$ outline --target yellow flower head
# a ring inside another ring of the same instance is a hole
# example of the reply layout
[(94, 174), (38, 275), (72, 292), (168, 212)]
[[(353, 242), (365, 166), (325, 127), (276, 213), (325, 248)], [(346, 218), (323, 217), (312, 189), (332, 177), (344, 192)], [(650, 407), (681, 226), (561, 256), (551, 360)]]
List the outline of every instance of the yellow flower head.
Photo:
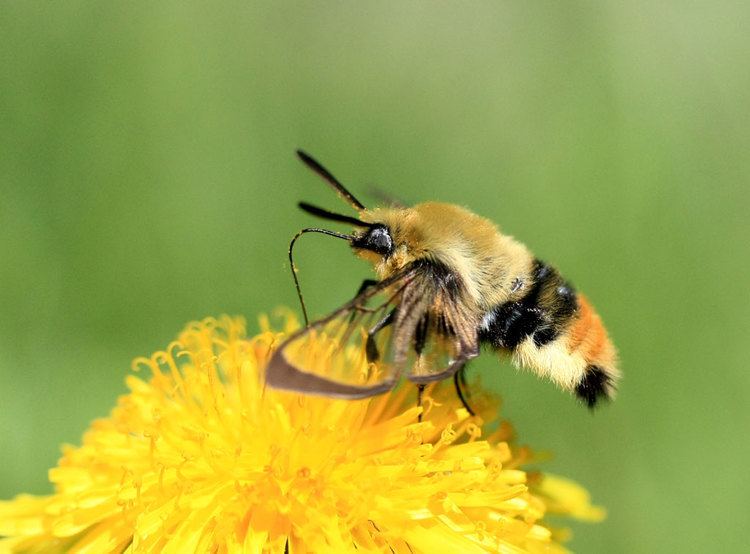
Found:
[[(424, 418), (420, 423), (411, 388), (405, 386), (390, 395), (357, 401), (338, 400), (281, 392), (263, 387), (263, 368), (284, 334), (270, 331), (266, 323), (262, 334), (246, 339), (244, 321), (226, 317), (191, 324), (165, 351), (135, 361), (133, 366), (150, 370), (146, 379), (128, 375), (129, 394), (123, 395), (109, 417), (94, 422), (78, 448), (66, 447), (58, 466), (49, 472), (56, 493), (45, 497), (20, 496), (0, 505), (0, 551), (25, 552), (292, 552), (529, 552), (562, 550), (541, 519), (548, 510), (586, 519), (601, 518), (601, 510), (590, 505), (587, 493), (572, 482), (531, 475), (518, 467), (529, 454), (522, 450), (514, 452), (508, 444), (508, 425), (482, 440), (481, 420), (470, 417), (451, 394), (435, 389), (424, 400)], [(290, 317), (285, 333), (297, 326)]]

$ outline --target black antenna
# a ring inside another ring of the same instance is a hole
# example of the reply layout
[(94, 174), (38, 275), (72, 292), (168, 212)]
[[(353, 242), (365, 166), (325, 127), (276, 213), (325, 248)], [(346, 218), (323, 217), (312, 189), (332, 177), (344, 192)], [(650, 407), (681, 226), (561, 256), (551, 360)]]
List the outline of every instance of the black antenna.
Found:
[(359, 227), (372, 227), (372, 224), (363, 222), (358, 219), (353, 217), (335, 213), (318, 207), (305, 202), (299, 202), (298, 205), (302, 210), (312, 215), (323, 218), (328, 220), (346, 223)]
[(302, 150), (297, 150), (297, 154), (301, 161), (325, 180), (333, 187), (336, 192), (354, 208), (359, 211), (366, 209), (332, 174), (313, 158)]
[(293, 238), (290, 243), (288, 252), (289, 256), (290, 265), (297, 293), (301, 306), (306, 327), (309, 327), (309, 320), (308, 315), (304, 301), (296, 271), (296, 267), (293, 260), (293, 247), (298, 238), (302, 236), (303, 234), (312, 232), (319, 233), (351, 241), (354, 237), (350, 235), (347, 235), (324, 229), (318, 228), (305, 228), (298, 232)]

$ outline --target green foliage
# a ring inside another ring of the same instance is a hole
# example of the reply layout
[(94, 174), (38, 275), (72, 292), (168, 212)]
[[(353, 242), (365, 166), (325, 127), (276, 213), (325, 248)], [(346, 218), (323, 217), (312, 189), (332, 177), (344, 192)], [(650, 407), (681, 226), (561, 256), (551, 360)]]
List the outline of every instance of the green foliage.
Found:
[[(692, 552), (743, 549), (750, 481), (746, 477), (750, 416), (747, 407), (750, 310), (749, 278), (750, 74), (747, 70), (749, 9), (739, 5), (636, 2), (478, 3), (474, 5), (414, 3), (216, 3), (190, 7), (183, 3), (4, 3), (0, 33), (0, 349), (0, 497), (48, 491), (45, 470), (55, 464), (60, 441), (76, 442), (90, 420), (108, 413), (132, 358), (165, 346), (188, 320), (226, 313), (254, 316), (281, 304), (296, 305), (285, 256), (288, 239), (312, 219), (294, 208), (298, 199), (346, 209), (292, 154), (298, 146), (311, 151), (367, 203), (371, 182), (409, 201), (436, 199), (460, 203), (494, 220), (564, 272), (599, 308), (621, 353), (624, 377), (618, 401), (592, 415), (548, 384), (514, 371), (488, 353), (471, 372), (504, 395), (504, 413), (513, 420), (523, 441), (556, 454), (543, 468), (581, 480), (611, 513), (604, 525), (578, 526), (572, 548), (582, 552)], [(300, 276), (313, 313), (322, 314), (349, 297), (369, 270), (338, 242), (307, 236), (300, 245)]]

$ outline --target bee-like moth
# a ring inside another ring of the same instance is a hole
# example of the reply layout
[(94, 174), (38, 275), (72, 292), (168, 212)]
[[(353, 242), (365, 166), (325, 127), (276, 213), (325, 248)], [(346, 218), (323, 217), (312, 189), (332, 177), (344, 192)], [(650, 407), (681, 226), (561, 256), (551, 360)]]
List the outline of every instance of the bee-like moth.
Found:
[[(324, 179), (357, 213), (356, 217), (336, 213), (302, 202), (299, 207), (313, 215), (355, 227), (351, 235), (318, 228), (303, 229), (291, 240), (289, 257), (306, 324), (282, 343), (267, 366), (266, 382), (277, 388), (344, 398), (362, 398), (391, 390), (402, 376), (419, 385), (453, 377), (461, 400), (466, 404), (459, 385), (459, 376), (468, 362), (479, 355), (482, 344), (511, 356), (513, 363), (548, 379), (593, 407), (601, 398), (612, 398), (620, 375), (613, 346), (599, 316), (585, 298), (551, 266), (534, 257), (524, 245), (502, 232), (490, 221), (456, 205), (429, 201), (409, 207), (396, 204), (367, 210), (329, 171), (307, 154), (297, 152), (302, 161)], [(354, 298), (327, 316), (309, 323), (292, 257), (294, 243), (304, 232), (322, 233), (346, 240), (356, 254), (373, 264), (378, 280), (365, 280)], [(326, 356), (326, 364), (318, 363), (320, 356)]]

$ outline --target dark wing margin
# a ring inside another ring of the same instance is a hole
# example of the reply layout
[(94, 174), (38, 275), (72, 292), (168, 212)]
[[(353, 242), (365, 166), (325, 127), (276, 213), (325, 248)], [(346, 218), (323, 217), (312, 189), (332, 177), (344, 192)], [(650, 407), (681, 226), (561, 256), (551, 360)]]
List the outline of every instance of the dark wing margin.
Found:
[(330, 314), (295, 332), (280, 345), (269, 362), (266, 371), (266, 385), (280, 389), (350, 399), (364, 398), (386, 392), (394, 387), (404, 367), (397, 363), (392, 346), (395, 325), (381, 324), (399, 310), (400, 298), (404, 290), (416, 277), (418, 268), (408, 266), (392, 276), (366, 288), (352, 300)]
[(446, 285), (445, 275), (436, 275), (432, 264), (418, 260), (387, 279), (367, 288), (352, 300), (325, 317), (294, 333), (280, 345), (267, 366), (266, 383), (274, 388), (348, 399), (364, 398), (389, 391), (395, 386), (404, 372), (410, 381), (420, 384), (441, 380), (451, 376), (479, 353), (477, 335), (477, 322), (462, 302), (459, 287)]

